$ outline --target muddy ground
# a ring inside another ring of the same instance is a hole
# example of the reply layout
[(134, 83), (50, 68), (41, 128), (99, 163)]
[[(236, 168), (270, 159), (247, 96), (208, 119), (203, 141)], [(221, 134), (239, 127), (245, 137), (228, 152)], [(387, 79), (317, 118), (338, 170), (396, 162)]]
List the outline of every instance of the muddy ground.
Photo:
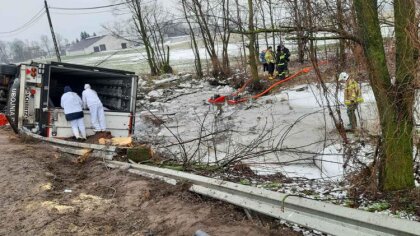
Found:
[(192, 235), (199, 229), (213, 235), (297, 235), (297, 233), (275, 224), (270, 220), (248, 220), (242, 209), (188, 192), (177, 186), (173, 186), (120, 171), (108, 169), (98, 160), (89, 159), (83, 164), (76, 163), (75, 157), (55, 152), (48, 145), (17, 137), (10, 130), (0, 129), (0, 235), (150, 235)]

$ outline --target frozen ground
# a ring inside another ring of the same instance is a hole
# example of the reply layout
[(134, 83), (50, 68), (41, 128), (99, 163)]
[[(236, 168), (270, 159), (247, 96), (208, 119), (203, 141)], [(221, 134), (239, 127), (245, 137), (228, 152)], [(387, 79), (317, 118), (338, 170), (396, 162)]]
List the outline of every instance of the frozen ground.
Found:
[[(183, 156), (205, 163), (222, 163), (228, 160), (240, 160), (250, 166), (252, 170), (258, 174), (271, 174), (280, 173), (289, 177), (301, 177), (311, 179), (318, 179), (341, 180), (345, 173), (342, 167), (343, 163), (343, 150), (325, 104), (325, 100), (320, 95), (320, 89), (314, 84), (287, 89), (280, 92), (238, 105), (223, 105), (218, 107), (207, 102), (207, 99), (215, 94), (226, 95), (231, 94), (233, 90), (230, 86), (213, 87), (204, 82), (193, 81), (181, 83), (174, 89), (159, 89), (149, 92), (146, 98), (153, 97), (153, 102), (148, 102), (144, 105), (158, 116), (165, 120), (166, 127), (162, 126), (157, 127), (148, 120), (152, 115), (142, 107), (141, 119), (137, 127), (137, 137), (141, 140), (149, 140), (157, 144), (161, 151), (174, 158)], [(364, 84), (362, 86), (365, 101), (359, 111), (363, 126), (372, 132), (376, 132), (377, 123), (376, 109), (372, 92), (368, 85)], [(213, 133), (218, 133), (210, 139), (204, 138), (200, 141), (189, 142), (184, 145), (185, 151), (177, 145), (171, 145), (181, 142), (207, 137)], [(365, 159), (372, 150), (369, 145), (359, 150), (358, 156)], [(344, 123), (348, 124), (345, 107), (341, 106), (341, 110)], [(342, 94), (337, 98), (342, 101)]]
[[(288, 182), (275, 181), (275, 178), (266, 181), (256, 180), (251, 177), (237, 176), (242, 184), (247, 184), (299, 196), (328, 201), (343, 205), (349, 205), (348, 187), (343, 178), (358, 167), (358, 163), (369, 164), (372, 160), (374, 149), (367, 141), (364, 146), (358, 142), (354, 142), (353, 149), (355, 150), (345, 169), (344, 149), (326, 108), (326, 102), (316, 84), (302, 85), (280, 90), (256, 100), (236, 105), (213, 106), (207, 100), (215, 94), (228, 95), (236, 90), (228, 86), (211, 87), (207, 82), (193, 80), (188, 75), (163, 78), (153, 83), (140, 80), (140, 99), (138, 105), (140, 118), (136, 128), (136, 139), (152, 143), (155, 149), (171, 158), (179, 160), (190, 159), (204, 163), (217, 163), (222, 164), (229, 160), (245, 162), (257, 175), (285, 176), (294, 181)], [(378, 134), (378, 118), (373, 92), (368, 84), (362, 84), (363, 97), (365, 101), (359, 108), (358, 118), (363, 128), (371, 134)], [(398, 212), (394, 215), (388, 210), (381, 213), (417, 221), (416, 216), (405, 212)], [(374, 209), (380, 203), (364, 201), (360, 209)], [(352, 141), (360, 141), (366, 138), (364, 133), (348, 134)], [(347, 114), (344, 106), (338, 102), (344, 124), (348, 124)], [(343, 101), (343, 95), (341, 91), (337, 96), (338, 101)], [(333, 91), (335, 87), (329, 83), (328, 88)], [(164, 125), (160, 124), (163, 119)], [(219, 178), (224, 176), (213, 176)]]

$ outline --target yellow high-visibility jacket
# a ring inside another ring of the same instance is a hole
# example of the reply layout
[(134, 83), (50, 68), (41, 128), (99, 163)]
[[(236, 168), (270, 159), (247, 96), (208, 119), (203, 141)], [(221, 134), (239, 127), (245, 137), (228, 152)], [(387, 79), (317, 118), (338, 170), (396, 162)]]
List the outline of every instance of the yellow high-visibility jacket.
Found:
[(275, 63), (275, 57), (273, 52), (268, 50), (267, 50), (265, 54), (265, 58), (267, 63)]
[(349, 106), (350, 105), (364, 102), (364, 101), (361, 95), (361, 90), (359, 84), (353, 79), (348, 79), (346, 82), (345, 92), (344, 93), (345, 105)]

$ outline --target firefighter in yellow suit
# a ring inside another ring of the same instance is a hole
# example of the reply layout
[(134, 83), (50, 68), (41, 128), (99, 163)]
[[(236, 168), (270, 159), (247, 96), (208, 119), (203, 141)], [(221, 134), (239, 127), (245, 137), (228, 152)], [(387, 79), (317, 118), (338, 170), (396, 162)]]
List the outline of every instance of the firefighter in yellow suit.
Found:
[(265, 59), (268, 66), (269, 79), (273, 79), (274, 78), (275, 62), (275, 55), (273, 51), (271, 46), (266, 50), (265, 55)]
[(357, 108), (360, 103), (364, 102), (364, 99), (362, 98), (361, 91), (360, 87), (358, 83), (354, 78), (350, 77), (348, 73), (344, 72), (342, 72), (339, 76), (339, 80), (344, 81), (346, 81), (346, 84), (344, 94), (344, 102), (347, 108), (347, 112), (349, 119), (350, 123), (349, 127), (352, 131), (353, 130), (357, 128), (357, 120), (355, 112), (356, 112)]

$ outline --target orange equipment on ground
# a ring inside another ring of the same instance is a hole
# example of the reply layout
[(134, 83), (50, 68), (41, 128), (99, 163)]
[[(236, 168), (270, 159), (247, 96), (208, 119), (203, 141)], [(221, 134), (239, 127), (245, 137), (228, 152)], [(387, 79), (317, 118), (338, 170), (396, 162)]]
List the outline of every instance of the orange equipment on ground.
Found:
[[(243, 102), (244, 102), (250, 99), (257, 99), (262, 96), (266, 94), (274, 88), (281, 84), (299, 76), (303, 74), (309, 73), (313, 68), (314, 67), (307, 67), (300, 70), (294, 74), (286, 78), (275, 83), (269, 87), (269, 88), (262, 92), (256, 95), (248, 97), (242, 98), (238, 98), (238, 94), (242, 92), (249, 84), (252, 80), (253, 79), (250, 79), (236, 92), (229, 96), (215, 96), (207, 100), (211, 103), (214, 104), (219, 104), (223, 103), (227, 100), (227, 103), (231, 105), (237, 104)], [(327, 61), (323, 61), (318, 63), (318, 65), (320, 65), (328, 63)], [(237, 99), (232, 99), (226, 100), (230, 98), (233, 97)]]

